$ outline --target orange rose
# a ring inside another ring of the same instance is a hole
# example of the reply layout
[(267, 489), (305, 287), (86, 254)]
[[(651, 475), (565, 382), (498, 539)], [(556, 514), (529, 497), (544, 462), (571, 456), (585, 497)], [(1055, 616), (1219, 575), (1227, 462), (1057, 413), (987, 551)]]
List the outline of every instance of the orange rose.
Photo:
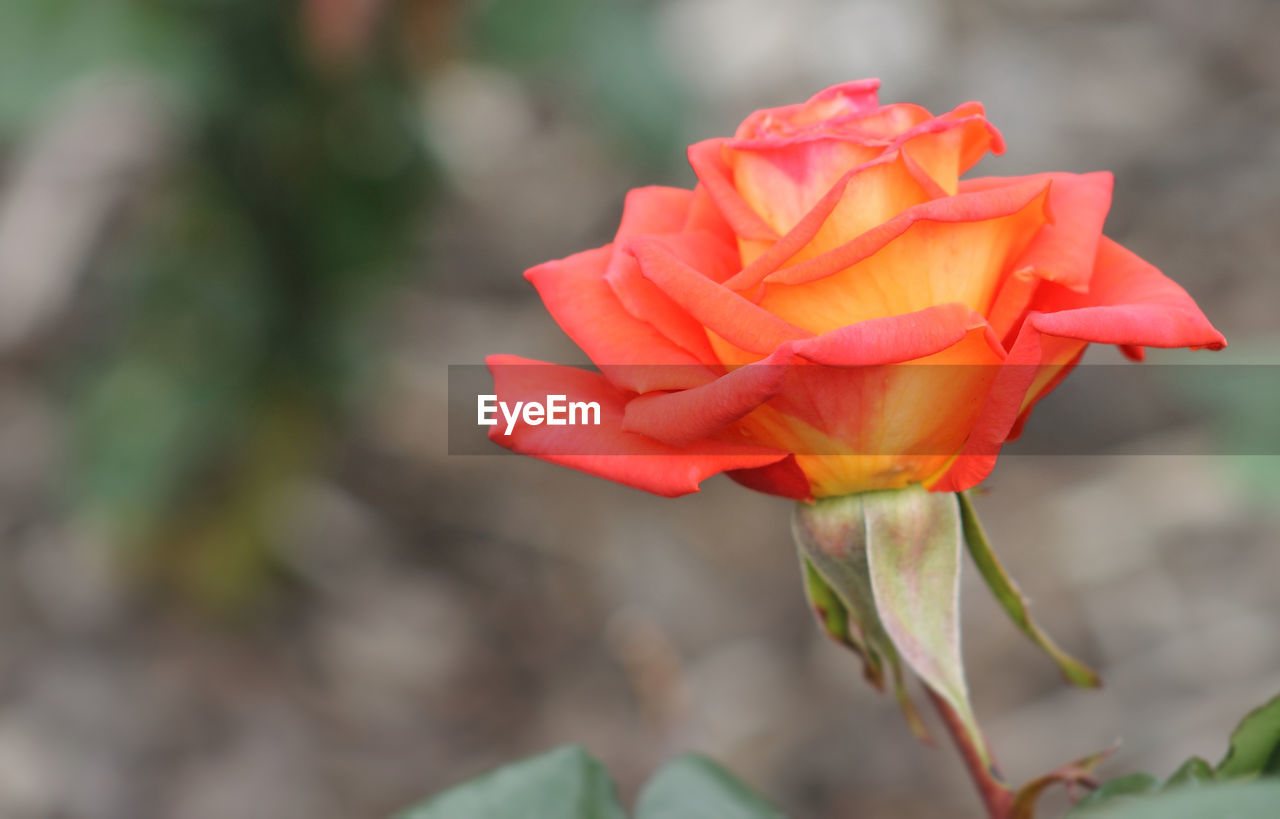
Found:
[(602, 406), (599, 426), (498, 425), (490, 437), (509, 448), (666, 496), (696, 491), (701, 480), (722, 471), (756, 490), (802, 499), (921, 484), (940, 492), (971, 488), (990, 472), (1001, 444), (1015, 434), (1033, 405), (1066, 375), (1090, 342), (1116, 344), (1138, 359), (1144, 346), (1221, 349), (1226, 343), (1184, 291), (1146, 262), (1100, 234), (1111, 196), (1111, 174), (1047, 173), (1022, 177), (959, 178), (988, 151), (1002, 152), (1002, 139), (975, 102), (938, 117), (912, 104), (878, 105), (874, 80), (835, 85), (802, 104), (758, 111), (745, 120), (733, 138), (703, 141), (688, 149), (699, 183), (693, 191), (654, 187), (631, 191), (613, 243), (532, 268), (526, 273), (556, 321), (602, 370), (596, 373), (500, 355), (487, 359), (502, 401), (541, 400), (553, 393)]

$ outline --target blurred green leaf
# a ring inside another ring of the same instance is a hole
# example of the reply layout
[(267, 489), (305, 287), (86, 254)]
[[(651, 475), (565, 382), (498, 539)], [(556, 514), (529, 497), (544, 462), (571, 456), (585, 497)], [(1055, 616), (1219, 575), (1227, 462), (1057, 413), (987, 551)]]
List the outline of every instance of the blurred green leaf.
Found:
[[(1136, 773), (1114, 779), (1104, 783), (1080, 802), (1071, 815), (1093, 815), (1092, 808), (1118, 800), (1127, 803), (1142, 795), (1199, 790), (1229, 780), (1243, 780), (1280, 775), (1280, 695), (1248, 714), (1233, 731), (1228, 752), (1215, 769), (1199, 756), (1187, 759), (1164, 783), (1148, 773)], [(1257, 816), (1280, 816), (1280, 801), (1276, 801), (1276, 813)], [(1213, 819), (1224, 819), (1216, 814)]]
[(663, 766), (641, 792), (636, 809), (636, 819), (785, 819), (782, 814), (762, 798), (754, 793), (722, 767), (702, 755), (688, 754), (679, 757)]
[(1083, 801), (1070, 815), (1074, 817), (1093, 819), (1274, 819), (1280, 815), (1280, 781), (1257, 781), (1253, 782), (1216, 784), (1196, 788), (1179, 788), (1151, 796), (1137, 797), (1121, 797), (1092, 809)]
[(602, 765), (581, 747), (569, 745), (526, 760), (504, 766), (482, 776), (454, 787), (423, 803), (399, 814), (398, 819), (581, 819), (626, 819), (609, 777)]
[(1196, 756), (1188, 759), (1169, 777), (1164, 786), (1166, 788), (1177, 787), (1200, 784), (1214, 781), (1215, 777), (1214, 771), (1207, 761), (1200, 757)]
[[(596, 3), (589, 0), (495, 0), (477, 7), (470, 25), (475, 50), (484, 60), (516, 70), (525, 78), (556, 85), (557, 99), (578, 96), (593, 109), (593, 126), (627, 146), (626, 155), (656, 170), (674, 162), (683, 170), (684, 148), (687, 143), (682, 113), (687, 103), (684, 89), (674, 75), (656, 37), (653, 3)], [(565, 94), (566, 86), (577, 94)]]
[[(76, 370), (74, 499), (138, 555), (137, 568), (166, 588), (192, 598), (246, 601), (271, 569), (270, 551), (296, 482), (319, 463), (356, 399), (357, 378), (373, 363), (371, 312), (416, 260), (424, 204), (433, 188), (421, 131), (416, 70), (404, 57), (399, 6), (387, 5), (362, 57), (333, 71), (316, 62), (296, 3), (263, 3), (252, 0), (98, 0), (18, 0), (0, 10), (0, 41), (31, 39), (0, 59), (36, 60), (33, 80), (44, 90), (63, 77), (102, 66), (135, 65), (158, 75), (181, 103), (172, 110), (180, 125), (169, 165), (104, 254), (109, 268), (98, 320), (71, 359)], [(74, 58), (65, 70), (46, 70), (39, 61), (65, 48)], [(3, 26), (15, 14), (28, 14), (18, 29)]]
[(1266, 774), (1280, 774), (1280, 695), (1246, 715), (1232, 735), (1229, 750), (1217, 767), (1216, 772), (1219, 778), (1230, 779), (1256, 776)]
[(175, 88), (191, 85), (204, 74), (204, 54), (197, 33), (180, 25), (169, 7), (143, 0), (6, 0), (0, 4), (0, 132), (24, 127), (38, 117), (63, 89), (83, 77), (108, 69), (142, 72)]
[(1071, 814), (1072, 815), (1120, 797), (1154, 793), (1159, 787), (1159, 780), (1149, 773), (1139, 772), (1129, 774), (1107, 781), (1081, 800)]

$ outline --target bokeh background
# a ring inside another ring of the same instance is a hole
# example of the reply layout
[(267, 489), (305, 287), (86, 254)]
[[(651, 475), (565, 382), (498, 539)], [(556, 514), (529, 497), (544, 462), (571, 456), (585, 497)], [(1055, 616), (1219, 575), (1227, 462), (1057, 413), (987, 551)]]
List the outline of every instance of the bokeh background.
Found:
[[(498, 763), (563, 742), (580, 741), (606, 761), (629, 796), (664, 757), (688, 748), (709, 752), (798, 818), (976, 816), (977, 804), (953, 754), (917, 745), (889, 699), (865, 689), (855, 662), (819, 637), (802, 600), (785, 503), (715, 479), (698, 495), (669, 502), (520, 457), (447, 455), (446, 368), (505, 351), (571, 364), (582, 360), (519, 275), (528, 266), (609, 240), (629, 186), (692, 183), (682, 146), (730, 130), (751, 109), (799, 100), (832, 82), (880, 75), (883, 100), (921, 102), (937, 112), (979, 98), (1010, 145), (984, 172), (1113, 169), (1118, 181), (1108, 231), (1185, 285), (1233, 344), (1217, 361), (1280, 363), (1280, 6), (1270, 0), (973, 0), (692, 0), (444, 2), (440, 0), (8, 0), (0, 5), (0, 815), (12, 819), (336, 819), (380, 816)], [(1213, 423), (1143, 423), (1144, 405), (1078, 392), (1043, 403), (1031, 431), (1083, 424), (1096, 403), (1130, 410), (1133, 434), (1154, 435), (1154, 456), (1004, 457), (979, 504), (997, 547), (1051, 632), (1105, 674), (1102, 692), (1072, 691), (1005, 620), (974, 576), (965, 576), (964, 646), (977, 708), (1011, 779), (1024, 779), (1124, 737), (1105, 774), (1147, 768), (1162, 776), (1192, 752), (1217, 757), (1236, 718), (1280, 687), (1280, 471), (1275, 458), (1211, 457)], [(1186, 398), (1239, 411), (1231, 433), (1274, 453), (1275, 396), (1239, 392)]]

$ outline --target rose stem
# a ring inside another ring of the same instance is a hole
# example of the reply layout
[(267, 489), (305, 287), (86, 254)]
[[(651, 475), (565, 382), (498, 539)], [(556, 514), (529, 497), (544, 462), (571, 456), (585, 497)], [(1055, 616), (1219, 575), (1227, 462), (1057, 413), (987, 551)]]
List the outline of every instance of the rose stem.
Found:
[(1012, 816), (1013, 792), (996, 774), (994, 758), (990, 768), (983, 764), (982, 757), (959, 717), (950, 705), (926, 686), (926, 691), (957, 747), (968, 771), (986, 807), (990, 819), (1008, 819)]

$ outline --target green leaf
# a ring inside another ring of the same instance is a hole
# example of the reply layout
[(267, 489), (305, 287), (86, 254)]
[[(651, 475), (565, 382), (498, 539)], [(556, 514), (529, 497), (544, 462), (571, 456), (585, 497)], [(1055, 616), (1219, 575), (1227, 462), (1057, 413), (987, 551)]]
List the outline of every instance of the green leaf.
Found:
[(452, 788), (423, 803), (398, 814), (398, 819), (528, 819), (544, 817), (558, 819), (625, 819), (625, 815), (617, 800), (613, 785), (602, 765), (579, 746), (566, 746), (529, 759), (508, 765)]
[[(1280, 695), (1245, 716), (1233, 733), (1229, 750), (1216, 770), (1199, 756), (1188, 759), (1163, 783), (1147, 773), (1135, 773), (1106, 782), (1079, 803), (1069, 816), (1131, 816), (1127, 813), (1094, 812), (1096, 808), (1119, 802), (1129, 806), (1141, 795), (1141, 805), (1147, 805), (1147, 795), (1218, 790), (1222, 780), (1247, 779), (1280, 773)], [(1168, 813), (1170, 818), (1212, 815), (1214, 819), (1231, 819), (1235, 817), (1269, 817), (1280, 815), (1280, 809), (1274, 809), (1272, 813)], [(1164, 816), (1158, 813), (1148, 813), (1143, 811), (1132, 816)], [(1201, 802), (1188, 802), (1187, 805), (1200, 806)], [(1280, 808), (1280, 799), (1273, 804)], [(1231, 808), (1235, 802), (1223, 806)]]
[(1214, 781), (1215, 777), (1214, 771), (1207, 761), (1200, 757), (1196, 756), (1188, 759), (1167, 779), (1163, 787), (1164, 789), (1201, 784)]
[[(854, 650), (864, 660), (864, 677), (877, 688), (883, 688), (885, 666), (889, 670), (897, 700), (912, 731), (923, 740), (928, 741), (927, 729), (907, 691), (898, 650), (884, 628), (877, 610), (868, 570), (864, 495), (847, 495), (796, 506), (792, 523), (793, 535), (804, 566), (806, 592), (820, 623), (829, 636)], [(842, 624), (833, 602), (840, 603), (844, 617)]]
[(1084, 800), (1069, 816), (1092, 819), (1222, 819), (1274, 819), (1280, 812), (1280, 781), (1260, 780), (1251, 782), (1213, 784), (1197, 788), (1180, 788), (1150, 796), (1120, 798), (1095, 808), (1086, 808)]
[(918, 484), (903, 490), (863, 493), (868, 568), (874, 600), (881, 622), (903, 658), (922, 680), (956, 712), (985, 766), (992, 763), (970, 705), (960, 648), (959, 613), (959, 553), (962, 536), (958, 502), (952, 493), (930, 493)]
[(635, 819), (785, 819), (783, 814), (713, 761), (696, 754), (686, 754), (667, 763), (644, 788), (637, 803)]
[(132, 2), (103, 2), (85, 3), (74, 0), (8, 0), (0, 4), (0, 111), (0, 135), (25, 128), (49, 111), (60, 94), (82, 78), (108, 70), (128, 70), (192, 87), (200, 70), (201, 51), (193, 32), (174, 24), (174, 16), (164, 6)]
[(1119, 777), (1106, 782), (1080, 801), (1069, 815), (1074, 816), (1081, 812), (1118, 798), (1153, 793), (1159, 788), (1159, 780), (1152, 775), (1144, 772), (1138, 772)]
[(1248, 777), (1264, 774), (1280, 774), (1280, 694), (1246, 716), (1232, 734), (1229, 750), (1216, 769), (1219, 778), (1228, 779)]
[(965, 540), (972, 558), (983, 578), (1012, 621), (1055, 662), (1066, 679), (1073, 684), (1083, 687), (1096, 687), (1101, 685), (1100, 677), (1095, 671), (1064, 652), (1031, 618), (1027, 600), (998, 559), (980, 522), (968, 493), (962, 492), (958, 494)]

